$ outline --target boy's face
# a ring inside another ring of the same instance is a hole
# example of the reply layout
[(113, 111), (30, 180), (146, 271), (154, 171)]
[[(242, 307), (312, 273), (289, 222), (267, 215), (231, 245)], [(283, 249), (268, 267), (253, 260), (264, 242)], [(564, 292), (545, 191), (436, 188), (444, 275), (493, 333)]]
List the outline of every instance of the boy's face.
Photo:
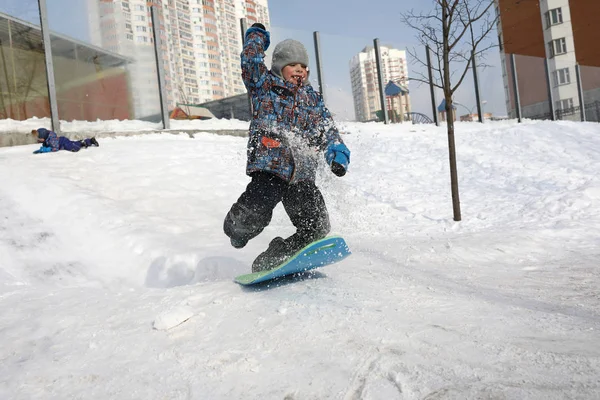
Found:
[(308, 69), (306, 65), (300, 64), (289, 64), (282, 69), (282, 74), (285, 81), (298, 85), (302, 84), (307, 78), (308, 74)]
[(36, 137), (38, 143), (43, 143), (45, 140), (36, 136), (38, 136), (38, 134), (37, 130), (32, 130), (31, 133), (33, 135)]

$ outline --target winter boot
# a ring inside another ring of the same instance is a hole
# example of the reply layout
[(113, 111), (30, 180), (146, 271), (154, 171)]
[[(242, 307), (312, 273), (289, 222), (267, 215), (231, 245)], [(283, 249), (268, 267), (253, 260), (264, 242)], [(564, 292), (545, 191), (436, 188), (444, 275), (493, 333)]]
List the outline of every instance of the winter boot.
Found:
[(99, 144), (95, 137), (92, 137), (90, 140), (91, 144), (94, 146), (99, 147)]
[(254, 261), (252, 267), (252, 272), (258, 272), (274, 268), (281, 264), (295, 253), (284, 239), (280, 237), (275, 237), (270, 243), (268, 249), (259, 255)]
[(237, 249), (239, 249), (243, 248), (247, 244), (248, 240), (241, 239), (237, 238), (230, 238), (230, 242), (233, 247)]

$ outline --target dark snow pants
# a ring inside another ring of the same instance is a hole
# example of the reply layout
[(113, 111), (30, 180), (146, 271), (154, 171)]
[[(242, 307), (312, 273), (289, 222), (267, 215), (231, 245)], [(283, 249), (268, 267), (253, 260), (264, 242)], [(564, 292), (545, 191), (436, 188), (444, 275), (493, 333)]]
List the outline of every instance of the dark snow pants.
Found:
[(78, 141), (72, 141), (70, 140), (66, 137), (61, 136), (60, 138), (59, 136), (59, 150), (65, 150), (73, 152), (78, 152), (81, 148), (81, 143)]
[(313, 181), (304, 181), (291, 184), (272, 174), (264, 172), (257, 172), (252, 175), (252, 179), (245, 191), (231, 208), (224, 221), (224, 231), (227, 236), (238, 241), (246, 242), (260, 234), (271, 221), (273, 211), (278, 203), (282, 202), (285, 210), (296, 229), (296, 233), (286, 240), (291, 247), (300, 249), (310, 242), (320, 239), (326, 236), (330, 229), (329, 217), (324, 200), (320, 191)]
[[(69, 139), (63, 136), (59, 137), (59, 149), (61, 150), (65, 150), (73, 152), (77, 152), (81, 149), (82, 145), (82, 141), (72, 141)], [(83, 140), (88, 147), (92, 145), (91, 141), (92, 140), (88, 138)]]

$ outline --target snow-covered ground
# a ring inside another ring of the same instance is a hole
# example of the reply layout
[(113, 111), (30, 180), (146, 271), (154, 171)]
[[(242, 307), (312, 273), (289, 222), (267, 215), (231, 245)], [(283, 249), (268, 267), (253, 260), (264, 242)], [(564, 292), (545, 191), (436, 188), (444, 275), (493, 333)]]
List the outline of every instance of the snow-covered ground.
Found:
[[(162, 123), (156, 123), (138, 120), (99, 120), (97, 121), (60, 121), (61, 132), (67, 135), (72, 132), (87, 132), (91, 134), (99, 132), (141, 132), (146, 131), (161, 130), (163, 126)], [(170, 129), (192, 130), (196, 129), (209, 130), (232, 129), (247, 129), (248, 122), (238, 120), (214, 119), (204, 120), (170, 120)], [(23, 121), (4, 119), (0, 120), (0, 135), (7, 132), (18, 132), (30, 134), (31, 130), (41, 128), (39, 127), (51, 128), (51, 119), (34, 117)]]
[(222, 230), (222, 218), (250, 180), (244, 175), (246, 139), (213, 135), (148, 135), (101, 140), (100, 146), (75, 153), (31, 154), (36, 145), (0, 149), (0, 399), (595, 399), (600, 397), (600, 125), (588, 123), (508, 121), (488, 124), (458, 123), (456, 138), (463, 222), (452, 221), (447, 142), (444, 127), (403, 125), (345, 124), (346, 142), (352, 151), (351, 170), (341, 179), (323, 169), (318, 182), (325, 195), (335, 233), (346, 239), (354, 255), (311, 276), (247, 290), (231, 282), (234, 276), (249, 271), (252, 260), (274, 236), (293, 233), (282, 207), (277, 208), (272, 224), (243, 250), (233, 250)]

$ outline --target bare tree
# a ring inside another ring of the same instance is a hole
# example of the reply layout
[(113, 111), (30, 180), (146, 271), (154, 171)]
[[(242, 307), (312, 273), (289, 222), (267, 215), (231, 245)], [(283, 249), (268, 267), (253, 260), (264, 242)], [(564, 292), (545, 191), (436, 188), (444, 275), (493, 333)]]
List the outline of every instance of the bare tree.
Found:
[[(452, 195), (454, 216), (454, 221), (461, 221), (461, 216), (458, 183), (454, 134), (454, 124), (453, 95), (463, 82), (472, 65), (486, 66), (478, 60), (483, 60), (486, 51), (497, 45), (488, 39), (490, 32), (494, 29), (497, 17), (492, 10), (495, 0), (433, 0), (434, 8), (428, 13), (417, 13), (412, 11), (402, 14), (403, 22), (418, 32), (417, 37), (420, 43), (433, 52), (434, 60), (432, 68), (433, 73), (433, 83), (422, 73), (417, 72), (417, 77), (409, 79), (428, 83), (442, 90), (444, 94), (447, 120)], [(414, 49), (408, 51), (415, 62), (427, 68), (427, 64)]]

